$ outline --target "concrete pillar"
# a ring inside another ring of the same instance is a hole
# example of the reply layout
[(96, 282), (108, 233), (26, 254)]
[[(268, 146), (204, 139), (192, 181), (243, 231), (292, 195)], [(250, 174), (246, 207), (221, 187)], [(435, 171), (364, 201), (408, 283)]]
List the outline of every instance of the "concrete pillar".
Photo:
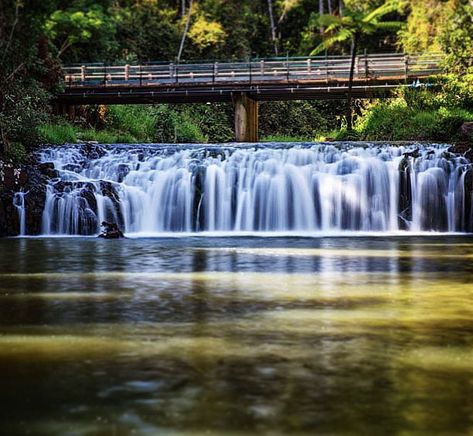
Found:
[(237, 142), (258, 142), (258, 101), (255, 100), (249, 97), (247, 93), (233, 93), (234, 106), (235, 128), (235, 137)]

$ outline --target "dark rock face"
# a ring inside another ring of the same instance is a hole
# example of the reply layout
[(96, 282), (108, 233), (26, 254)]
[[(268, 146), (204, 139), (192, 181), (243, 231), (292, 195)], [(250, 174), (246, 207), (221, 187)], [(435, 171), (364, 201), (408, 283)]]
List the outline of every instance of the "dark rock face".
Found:
[(408, 230), (408, 224), (412, 219), (412, 206), (411, 183), (411, 174), (410, 161), (408, 156), (404, 155), (404, 156), (400, 163), (399, 168), (399, 172), (400, 176), (399, 181), (399, 216), (398, 220), (399, 228), (403, 230)]
[(14, 165), (0, 160), (0, 236), (15, 236), (19, 234), (20, 230), (20, 221), (18, 211), (14, 204), (13, 198), (16, 192), (25, 192), (24, 196), (26, 215), (26, 230), (27, 234), (34, 235), (41, 233), (42, 214), (44, 207), (46, 192), (46, 187), (48, 179), (52, 177), (57, 177), (57, 173), (54, 169), (54, 165), (50, 163), (46, 164), (38, 164), (34, 161), (28, 165)]
[(463, 140), (467, 141), (471, 144), (473, 144), (473, 122), (465, 122), (460, 128), (460, 134)]
[(98, 237), (100, 238), (109, 239), (117, 239), (124, 238), (124, 234), (123, 233), (116, 223), (113, 223), (104, 221), (101, 225), (104, 229), (102, 233), (100, 233)]

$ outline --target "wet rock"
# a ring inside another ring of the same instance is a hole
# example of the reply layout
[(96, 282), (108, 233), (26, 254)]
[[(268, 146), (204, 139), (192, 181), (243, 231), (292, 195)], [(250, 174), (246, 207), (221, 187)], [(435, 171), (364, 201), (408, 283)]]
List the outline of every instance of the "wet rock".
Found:
[(115, 223), (108, 222), (104, 221), (101, 225), (104, 229), (98, 236), (99, 238), (110, 239), (117, 239), (124, 238), (124, 235), (117, 224)]
[(26, 232), (33, 235), (41, 233), (42, 214), (44, 206), (46, 194), (46, 187), (48, 180), (48, 176), (43, 173), (52, 171), (53, 164), (40, 166), (33, 156), (29, 156), (28, 161), (29, 165), (15, 165), (0, 161), (0, 236), (14, 236), (19, 234), (20, 228), (18, 209), (15, 207), (14, 202), (15, 193), (20, 192), (24, 192), (24, 197), (26, 213)]
[(117, 168), (117, 172), (118, 180), (119, 183), (123, 182), (124, 178), (127, 176), (130, 171), (130, 169), (128, 165), (126, 164), (119, 164)]
[(89, 210), (90, 209), (96, 216), (97, 212), (97, 201), (95, 195), (96, 190), (94, 185), (90, 183), (86, 183), (82, 189), (80, 193), (80, 195), (86, 202)]
[(458, 143), (449, 147), (448, 150), (449, 153), (457, 154), (461, 154), (462, 155), (468, 151), (469, 149), (470, 151), (470, 145), (466, 143)]
[(413, 151), (404, 153), (403, 156), (405, 157), (409, 157), (416, 158), (420, 157), (420, 153), (418, 148), (414, 150)]
[(38, 170), (40, 173), (48, 178), (52, 178), (51, 179), (60, 177), (59, 176), (59, 172), (55, 169), (54, 163), (50, 162), (45, 162), (47, 163), (41, 163), (37, 166)]
[(109, 221), (117, 220), (120, 226), (123, 226), (124, 221), (122, 213), (120, 206), (120, 199), (118, 194), (115, 189), (114, 185), (110, 182), (102, 181), (100, 183), (100, 188), (102, 195), (110, 199), (112, 203), (112, 210), (107, 214), (106, 219)]
[(86, 159), (93, 160), (98, 159), (106, 155), (107, 153), (104, 147), (103, 147), (97, 144), (99, 143), (93, 142), (87, 142), (82, 147), (84, 155), (88, 158)]
[(411, 175), (411, 171), (409, 158), (405, 154), (399, 165), (399, 204), (398, 209), (400, 212), (398, 218), (398, 225), (401, 230), (408, 230), (408, 224), (412, 219), (412, 210)]
[(77, 173), (81, 173), (83, 169), (83, 165), (79, 164), (70, 163), (63, 166), (62, 170), (67, 171), (69, 171)]
[(471, 162), (473, 162), (473, 148), (470, 148), (469, 150), (464, 153), (464, 157), (470, 161)]

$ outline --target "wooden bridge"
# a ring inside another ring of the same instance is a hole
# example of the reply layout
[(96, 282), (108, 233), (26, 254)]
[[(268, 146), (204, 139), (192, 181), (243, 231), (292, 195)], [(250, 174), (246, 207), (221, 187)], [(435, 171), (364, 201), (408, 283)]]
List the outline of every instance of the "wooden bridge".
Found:
[[(59, 107), (94, 104), (200, 103), (233, 102), (235, 107), (235, 131), (237, 141), (254, 142), (258, 141), (258, 101), (321, 99), (344, 99), (347, 93), (351, 60), (349, 56), (333, 56), (329, 57), (304, 57), (264, 60), (253, 60), (245, 62), (183, 63), (148, 63), (140, 65), (118, 65), (90, 64), (64, 67), (65, 91), (56, 99)], [(422, 80), (441, 72), (442, 54), (414, 55), (396, 54), (357, 55), (352, 93), (355, 98), (382, 98), (388, 96), (393, 89), (402, 86), (419, 86)]]

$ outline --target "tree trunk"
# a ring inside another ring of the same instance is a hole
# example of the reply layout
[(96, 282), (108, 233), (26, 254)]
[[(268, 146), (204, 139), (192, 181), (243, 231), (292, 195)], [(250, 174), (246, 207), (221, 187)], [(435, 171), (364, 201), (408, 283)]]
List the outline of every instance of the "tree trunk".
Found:
[[(3, 63), (7, 55), (11, 45), (15, 31), (15, 29), (19, 21), (20, 3), (20, 1), (16, 1), (15, 6), (15, 11), (14, 18), (8, 38), (5, 41), (5, 45), (3, 48), (3, 52), (1, 60), (1, 63)], [(2, 45), (4, 44), (0, 44), (0, 46)]]
[(178, 63), (180, 61), (184, 46), (186, 37), (189, 29), (191, 18), (192, 12), (193, 0), (190, 0), (189, 4), (188, 13), (188, 14), (184, 31), (182, 37), (178, 53), (178, 54), (176, 59)]
[[(323, 15), (324, 13), (324, 0), (319, 0), (319, 15)], [(321, 36), (324, 32), (324, 28), (321, 26), (319, 29)]]
[(351, 53), (351, 62), (349, 80), (347, 96), (347, 110), (346, 114), (347, 128), (348, 132), (353, 130), (352, 109), (352, 91), (354, 75), (356, 56), (357, 49), (359, 36), (355, 34), (352, 40)]
[(339, 15), (342, 16), (343, 16), (343, 0), (339, 0)]
[(271, 34), (272, 40), (274, 47), (274, 52), (277, 57), (278, 53), (278, 43), (276, 33), (276, 28), (274, 20), (272, 0), (268, 0), (268, 6), (270, 22), (271, 30)]
[(181, 17), (184, 17), (186, 13), (186, 0), (181, 0)]
[(328, 0), (328, 13), (331, 15), (333, 11), (332, 2), (332, 0)]

